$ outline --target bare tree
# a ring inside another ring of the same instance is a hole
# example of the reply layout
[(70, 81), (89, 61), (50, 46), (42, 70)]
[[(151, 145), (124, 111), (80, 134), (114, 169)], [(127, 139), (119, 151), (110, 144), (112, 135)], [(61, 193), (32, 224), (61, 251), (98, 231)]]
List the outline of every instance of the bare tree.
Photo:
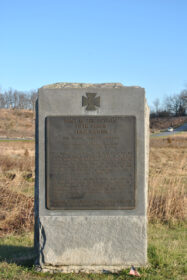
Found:
[(155, 106), (155, 112), (157, 116), (159, 112), (160, 101), (159, 98), (156, 98), (153, 102), (154, 108)]
[(19, 93), (16, 89), (13, 94), (14, 100), (14, 106), (15, 110), (17, 108), (19, 108)]
[(165, 100), (164, 105), (165, 103), (165, 110), (171, 114), (172, 115), (177, 116), (181, 116), (185, 115), (186, 111), (186, 94), (185, 92), (181, 92), (183, 93), (172, 95), (174, 96), (168, 96)]
[(180, 96), (181, 101), (183, 104), (184, 110), (185, 108), (185, 113), (187, 113), (187, 89), (183, 89), (185, 90), (181, 91)]
[(34, 91), (31, 91), (30, 95), (31, 107), (34, 112), (35, 110), (35, 104), (38, 96), (38, 92), (36, 90), (32, 90)]
[(0, 108), (5, 108), (5, 101), (4, 94), (0, 93)]
[(11, 88), (7, 91), (5, 91), (4, 96), (5, 104), (6, 108), (12, 108), (13, 106), (13, 91)]

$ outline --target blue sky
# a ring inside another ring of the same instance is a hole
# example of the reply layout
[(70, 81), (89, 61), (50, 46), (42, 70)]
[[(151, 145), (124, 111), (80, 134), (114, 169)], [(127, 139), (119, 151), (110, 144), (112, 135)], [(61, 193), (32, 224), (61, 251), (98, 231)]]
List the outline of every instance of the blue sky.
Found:
[(3, 91), (10, 87), (20, 90), (26, 90), (35, 89), (47, 84), (58, 82), (89, 82), (93, 83), (114, 82), (120, 82), (127, 86), (138, 85), (146, 89), (147, 97), (150, 106), (157, 97), (161, 99), (165, 96), (179, 92), (187, 86), (187, 0), (31, 0), (0, 0), (0, 86)]

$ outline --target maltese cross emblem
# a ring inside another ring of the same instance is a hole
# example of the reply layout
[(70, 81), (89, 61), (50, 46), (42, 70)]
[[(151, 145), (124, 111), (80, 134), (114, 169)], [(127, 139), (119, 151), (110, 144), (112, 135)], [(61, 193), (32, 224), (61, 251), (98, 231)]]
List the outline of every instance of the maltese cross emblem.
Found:
[(97, 93), (86, 93), (86, 97), (84, 96), (82, 96), (82, 105), (83, 107), (86, 106), (86, 110), (89, 111), (93, 111), (97, 109), (96, 107), (100, 107), (100, 97), (96, 97)]

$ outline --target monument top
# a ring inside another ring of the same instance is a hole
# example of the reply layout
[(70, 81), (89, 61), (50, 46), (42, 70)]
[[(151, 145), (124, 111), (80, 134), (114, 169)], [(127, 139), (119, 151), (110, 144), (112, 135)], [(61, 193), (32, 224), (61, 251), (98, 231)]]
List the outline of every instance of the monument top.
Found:
[[(70, 88), (122, 88), (127, 87), (120, 83), (93, 83), (95, 84), (89, 83), (72, 83), (61, 82), (57, 83), (46, 85), (41, 88), (46, 89), (53, 89)], [(140, 88), (142, 87), (135, 86), (131, 86), (129, 87), (136, 88)]]

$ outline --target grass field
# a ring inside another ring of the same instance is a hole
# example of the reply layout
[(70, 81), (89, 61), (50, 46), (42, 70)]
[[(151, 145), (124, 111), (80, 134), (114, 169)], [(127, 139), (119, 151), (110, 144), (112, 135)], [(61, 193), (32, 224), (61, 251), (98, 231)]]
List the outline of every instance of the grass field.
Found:
[[(4, 137), (7, 138), (34, 138), (35, 121), (35, 117), (33, 111), (28, 110), (12, 109), (0, 109), (0, 138)], [(150, 119), (150, 126), (151, 132), (154, 132), (166, 129), (171, 126), (176, 127), (177, 127), (181, 125), (185, 122), (187, 122), (187, 117), (167, 117), (163, 118), (154, 118)]]
[(0, 109), (0, 137), (11, 138), (17, 137), (22, 138), (27, 138), (31, 137), (32, 138), (34, 137), (34, 133), (35, 121), (33, 112), (28, 110), (8, 109)]
[[(186, 279), (187, 271), (185, 255), (185, 226), (184, 224), (172, 226), (157, 224), (149, 224), (149, 229), (148, 233), (149, 239), (148, 255), (149, 259), (149, 266), (146, 268), (137, 270), (141, 273), (141, 279), (159, 280), (163, 279), (178, 280)], [(9, 235), (0, 239), (0, 279), (61, 279), (74, 280), (86, 279), (105, 280), (103, 279), (111, 280), (115, 279), (117, 280), (132, 279), (132, 277), (128, 276), (129, 270), (125, 270), (118, 274), (58, 274), (53, 275), (45, 273), (36, 272), (34, 268), (33, 233), (25, 233), (21, 235)]]
[[(186, 211), (185, 206), (187, 203), (186, 199), (187, 175), (187, 133), (183, 133), (172, 137), (151, 139), (150, 158), (149, 195), (148, 218), (149, 218), (148, 235), (149, 240), (148, 245), (149, 266), (146, 268), (138, 270), (141, 274), (141, 279), (187, 279), (187, 274), (185, 249), (187, 245), (186, 224)], [(110, 280), (117, 279), (133, 279), (128, 274), (129, 270), (125, 270), (118, 274), (107, 274), (102, 275), (92, 274), (59, 274), (51, 275), (34, 271), (33, 228), (34, 160), (34, 141), (0, 141), (0, 279), (73, 279), (77, 280), (82, 279), (106, 279)]]
[(153, 221), (172, 222), (176, 222), (184, 220), (186, 216), (186, 209), (185, 205), (187, 205), (186, 195), (187, 193), (187, 133), (182, 133), (175, 136), (167, 137), (163, 137), (151, 139), (150, 152), (149, 184), (149, 198), (148, 213), (149, 221)]

